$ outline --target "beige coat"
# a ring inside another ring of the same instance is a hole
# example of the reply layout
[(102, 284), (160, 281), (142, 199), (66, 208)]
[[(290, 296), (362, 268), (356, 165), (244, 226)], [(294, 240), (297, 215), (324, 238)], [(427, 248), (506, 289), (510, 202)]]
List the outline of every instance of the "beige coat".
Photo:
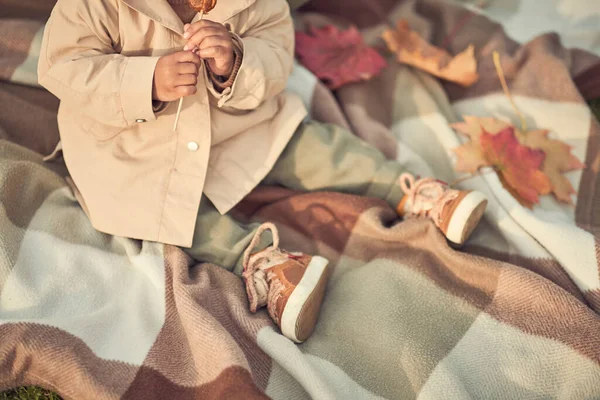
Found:
[(203, 68), (204, 79), (200, 79), (196, 96), (186, 98), (177, 131), (172, 130), (177, 107), (177, 101), (155, 113), (151, 97), (154, 68), (159, 57), (184, 48), (183, 24), (165, 0), (58, 0), (45, 31), (38, 70), (40, 83), (61, 100), (58, 119), (65, 162), (78, 191), (78, 197), (96, 229), (110, 234), (190, 247), (202, 192), (210, 199), (221, 213), (227, 212), (257, 185), (268, 173), (307, 112), (299, 97), (283, 91), (292, 68), (294, 38), (288, 3), (284, 0), (220, 0), (206, 18), (229, 25), (235, 40), (243, 49), (243, 61), (232, 88), (218, 94)]

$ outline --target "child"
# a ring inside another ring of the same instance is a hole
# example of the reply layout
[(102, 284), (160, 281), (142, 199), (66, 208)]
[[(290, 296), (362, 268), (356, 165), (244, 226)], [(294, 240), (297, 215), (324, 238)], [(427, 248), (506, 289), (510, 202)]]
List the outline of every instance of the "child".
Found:
[[(284, 91), (293, 63), (294, 33), (286, 0), (223, 0), (203, 19), (182, 0), (58, 0), (45, 30), (38, 72), (40, 83), (61, 100), (58, 118), (64, 158), (70, 173), (73, 191), (96, 229), (109, 234), (181, 246), (194, 260), (215, 263), (244, 276), (251, 312), (265, 306), (286, 337), (298, 343), (307, 339), (314, 329), (328, 278), (328, 262), (324, 258), (279, 250), (277, 230), (271, 223), (260, 226), (237, 223), (227, 212), (260, 183), (307, 191), (330, 190), (384, 199), (402, 215), (430, 217), (452, 243), (463, 244), (481, 217), (487, 203), (481, 193), (454, 191), (435, 179), (416, 180), (397, 162), (386, 160), (381, 153), (350, 133), (336, 126), (303, 122), (307, 114), (299, 97)], [(179, 98), (185, 99), (177, 129), (173, 129)], [(271, 229), (273, 236), (261, 234)]]

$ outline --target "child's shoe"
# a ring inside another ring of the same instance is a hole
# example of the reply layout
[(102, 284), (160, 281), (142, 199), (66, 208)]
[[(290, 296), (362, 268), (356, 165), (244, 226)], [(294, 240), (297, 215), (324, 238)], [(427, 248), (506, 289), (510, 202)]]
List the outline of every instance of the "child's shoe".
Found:
[(452, 189), (444, 182), (428, 178), (417, 180), (410, 174), (405, 173), (400, 178), (400, 184), (405, 195), (398, 205), (397, 212), (401, 217), (424, 216), (431, 218), (444, 234), (448, 240), (458, 245), (463, 245), (479, 222), (487, 206), (487, 200), (484, 194), (476, 191), (461, 191)]
[[(289, 253), (278, 248), (279, 237), (276, 227), (272, 224), (266, 223), (261, 226), (254, 237), (244, 256), (243, 264), (244, 270), (243, 274), (250, 306), (250, 311), (254, 313), (263, 306), (267, 306), (269, 315), (280, 328), (283, 335), (297, 343), (305, 341), (313, 332), (320, 310), (329, 277), (329, 263), (325, 258), (317, 256), (311, 256), (300, 253)], [(251, 253), (265, 230), (271, 230), (273, 235), (273, 245), (257, 253)]]

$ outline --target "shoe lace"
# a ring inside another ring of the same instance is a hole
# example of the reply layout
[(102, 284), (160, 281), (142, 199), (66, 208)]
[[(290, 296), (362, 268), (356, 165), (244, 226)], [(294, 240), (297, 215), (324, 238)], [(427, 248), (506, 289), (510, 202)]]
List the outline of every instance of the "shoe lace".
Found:
[(438, 226), (440, 223), (443, 209), (447, 204), (458, 196), (458, 192), (454, 190), (449, 190), (448, 186), (440, 181), (430, 178), (426, 178), (415, 180), (413, 174), (405, 173), (400, 176), (400, 186), (404, 193), (408, 198), (410, 206), (410, 211), (409, 215), (424, 216), (429, 216)]
[[(268, 270), (273, 267), (280, 264), (290, 257), (279, 249), (279, 234), (275, 225), (271, 223), (263, 223), (257, 230), (251, 242), (244, 253), (243, 260), (243, 277), (249, 282), (254, 283), (248, 286), (252, 294), (251, 298), (257, 303), (250, 306), (253, 310), (259, 305), (263, 305), (267, 303), (269, 288), (269, 275)], [(262, 234), (268, 230), (272, 231), (273, 244), (253, 257), (252, 252), (256, 247), (260, 240)]]

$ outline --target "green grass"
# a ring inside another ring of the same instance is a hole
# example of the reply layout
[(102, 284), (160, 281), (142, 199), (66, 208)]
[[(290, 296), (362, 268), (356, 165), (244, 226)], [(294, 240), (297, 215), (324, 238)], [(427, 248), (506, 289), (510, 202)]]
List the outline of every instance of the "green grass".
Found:
[(0, 393), (0, 400), (61, 400), (61, 397), (53, 393), (37, 387), (29, 386), (31, 387), (22, 387), (8, 392)]
[[(8, 392), (0, 393), (0, 400), (62, 400), (59, 396), (49, 391), (35, 387), (22, 387)], [(597, 99), (590, 102), (590, 107), (600, 122), (600, 99)]]
[(590, 106), (592, 110), (592, 111), (596, 116), (599, 121), (600, 121), (600, 99), (597, 99), (590, 102)]

